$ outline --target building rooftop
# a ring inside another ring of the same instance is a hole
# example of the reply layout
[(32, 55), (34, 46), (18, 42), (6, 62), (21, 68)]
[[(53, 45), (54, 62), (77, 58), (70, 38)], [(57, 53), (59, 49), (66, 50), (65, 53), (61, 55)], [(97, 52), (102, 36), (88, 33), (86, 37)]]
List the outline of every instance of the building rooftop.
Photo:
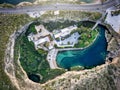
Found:
[[(60, 30), (58, 30), (56, 32), (54, 32), (54, 36), (55, 38), (58, 38), (58, 37), (63, 37), (71, 33), (75, 29), (77, 29), (77, 26), (75, 25), (74, 26), (70, 26)], [(59, 31), (59, 32), (58, 32)], [(57, 32), (57, 33), (56, 33)]]
[(50, 41), (49, 37), (46, 37), (42, 38), (38, 39), (40, 40), (34, 41), (34, 43), (36, 46), (42, 43), (49, 42), (50, 42)]

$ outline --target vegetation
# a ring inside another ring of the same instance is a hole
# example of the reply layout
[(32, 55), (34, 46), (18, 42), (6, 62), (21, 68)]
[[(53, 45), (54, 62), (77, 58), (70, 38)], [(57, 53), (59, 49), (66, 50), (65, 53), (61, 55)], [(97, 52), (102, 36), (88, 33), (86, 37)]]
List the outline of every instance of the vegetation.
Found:
[(11, 4), (5, 3), (1, 4), (0, 3), (0, 7), (5, 8), (14, 8), (15, 6)]
[[(47, 52), (41, 49), (37, 50), (34, 47), (34, 46), (33, 42), (29, 42), (27, 38), (27, 34), (28, 36), (31, 32), (36, 33), (35, 27), (34, 29), (35, 24), (37, 24), (39, 23), (36, 23), (32, 24), (31, 24), (25, 34), (19, 37), (16, 41), (15, 48), (16, 48), (15, 51), (20, 51), (20, 61), (22, 66), (27, 73), (29, 77), (30, 76), (29, 78), (35, 79), (35, 74), (36, 75), (39, 75), (40, 81), (36, 80), (34, 81), (37, 81), (41, 83), (43, 83), (49, 80), (54, 78), (59, 75), (65, 72), (65, 70), (63, 69), (53, 69), (55, 70), (50, 69), (48, 62), (46, 59), (47, 55)], [(97, 33), (96, 31), (92, 31), (88, 28), (85, 26), (91, 27), (94, 25), (92, 24), (83, 24), (80, 22), (76, 23), (78, 22), (72, 21), (67, 20), (63, 22), (51, 22), (53, 21), (48, 22), (44, 23), (46, 22), (40, 22), (39, 24), (43, 24), (48, 30), (52, 32), (54, 30), (58, 28), (61, 29), (75, 24), (78, 25), (79, 28), (76, 31), (80, 33), (81, 35), (81, 37), (79, 41), (80, 43), (78, 43), (79, 46), (77, 47), (77, 44), (76, 47), (78, 48), (79, 47), (85, 46), (89, 44), (90, 43), (92, 42), (95, 37)], [(74, 68), (71, 70), (78, 70), (78, 68)], [(92, 35), (95, 36), (90, 38), (90, 34), (92, 37)], [(82, 41), (84, 43), (81, 43)], [(80, 71), (81, 68), (79, 68)], [(36, 77), (37, 78), (39, 76)], [(87, 42), (88, 40), (88, 43)]]
[(86, 69), (82, 66), (74, 66), (69, 69), (72, 71), (78, 71)]
[[(57, 3), (64, 3), (77, 4), (85, 4), (94, 3), (96, 1), (92, 0), (51, 0), (53, 1), (48, 0), (45, 0), (41, 1), (36, 1), (41, 5), (45, 5)], [(105, 1), (107, 0), (103, 0), (101, 1)]]
[(9, 37), (14, 31), (18, 30), (21, 26), (30, 21), (30, 18), (26, 15), (8, 15), (0, 14), (0, 45), (1, 43), (0, 48), (0, 90), (16, 90), (16, 89), (11, 83), (9, 79), (6, 75), (4, 71), (4, 57), (6, 46), (7, 42), (8, 44)]
[(76, 30), (71, 33), (76, 32), (78, 32), (80, 35), (80, 37), (77, 44), (76, 43), (75, 48), (82, 48), (87, 46), (91, 44), (91, 42), (92, 44), (95, 39), (98, 33), (98, 32), (97, 28), (96, 30), (91, 30), (91, 28), (89, 28), (81, 26), (82, 27), (80, 27)]
[(113, 11), (112, 10), (111, 15), (114, 16), (120, 15), (120, 10), (115, 10), (117, 11)]
[[(96, 30), (91, 30), (91, 29), (94, 25), (94, 23), (84, 22), (86, 23), (72, 21), (68, 20), (63, 21), (65, 22), (56, 21), (58, 22), (51, 21), (44, 23), (45, 22), (41, 22), (47, 29), (48, 30), (51, 32), (54, 30), (57, 30), (62, 29), (69, 26), (73, 25), (77, 25), (78, 27), (79, 28), (71, 32), (71, 34), (77, 32), (81, 35), (78, 42), (75, 46), (75, 48), (82, 48), (87, 46), (93, 42), (96, 37), (96, 36), (98, 33), (98, 28), (94, 29)], [(69, 36), (71, 36), (69, 35), (67, 36), (65, 37), (67, 38)], [(56, 45), (54, 46), (57, 48), (58, 48)], [(58, 40), (59, 40), (59, 38), (55, 39)], [(70, 48), (69, 46), (68, 48)]]
[(35, 28), (35, 23), (34, 23), (30, 25), (26, 33), (24, 34), (29, 35), (31, 33), (36, 34), (37, 32)]
[(75, 23), (77, 22), (73, 21), (66, 20), (62, 22), (58, 21), (57, 22), (51, 21), (44, 23), (43, 21), (42, 23), (45, 27), (46, 29), (47, 27), (47, 31), (48, 29), (51, 33), (54, 29), (55, 30), (59, 29), (57, 30), (65, 28), (72, 25), (77, 24)]
[(76, 21), (80, 20), (89, 19), (93, 20), (97, 20), (101, 18), (102, 14), (101, 14), (98, 12), (92, 12), (78, 11), (68, 11), (70, 10), (66, 11), (61, 11), (63, 10), (59, 11), (59, 14), (58, 15), (54, 15), (54, 11), (48, 11), (44, 13), (46, 14), (44, 14), (39, 18), (43, 20), (43, 21), (47, 20), (46, 21), (50, 20), (54, 21), (58, 21), (59, 19), (59, 21), (68, 20), (66, 19)]
[[(23, 35), (19, 37), (16, 41), (16, 47), (19, 47), (17, 51), (20, 51), (20, 61), (22, 66), (27, 73), (29, 77), (30, 76), (32, 79), (33, 77), (31, 76), (34, 76), (34, 80), (35, 79), (35, 75), (39, 75), (40, 81), (38, 82), (43, 83), (49, 80), (54, 78), (59, 75), (65, 72), (65, 70), (63, 69), (50, 69), (48, 62), (46, 59), (47, 55), (47, 52), (41, 49), (37, 50), (34, 47), (34, 46), (33, 42), (29, 42), (26, 35)], [(27, 33), (32, 31), (31, 30), (29, 27), (28, 30), (26, 33), (29, 34)], [(34, 26), (29, 26), (32, 27)]]

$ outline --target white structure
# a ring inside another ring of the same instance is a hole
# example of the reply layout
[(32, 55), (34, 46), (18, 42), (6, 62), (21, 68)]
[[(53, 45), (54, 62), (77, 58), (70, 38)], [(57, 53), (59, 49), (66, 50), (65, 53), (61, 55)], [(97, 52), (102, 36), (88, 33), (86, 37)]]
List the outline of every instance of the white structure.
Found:
[(77, 27), (75, 24), (74, 26), (72, 26), (59, 30), (53, 32), (54, 34), (55, 39), (56, 38), (61, 37), (63, 37), (69, 34), (74, 30), (78, 28)]
[[(39, 45), (46, 43), (44, 42), (50, 42), (49, 36), (50, 34), (44, 27), (43, 25), (38, 25), (40, 26), (35, 26), (35, 28), (37, 32), (37, 34), (34, 34), (32, 33), (28, 35), (28, 40), (33, 42), (35, 46), (36, 49), (40, 48), (44, 48)], [(53, 48), (52, 45), (52, 44), (47, 48), (51, 48), (49, 49)]]
[(49, 37), (44, 37), (46, 38), (41, 38), (36, 41), (34, 41), (35, 46), (37, 49), (37, 46), (41, 44), (46, 42), (50, 42)]
[(54, 15), (59, 15), (59, 10), (55, 11), (54, 10)]
[(28, 15), (33, 18), (37, 18), (44, 14), (45, 12), (46, 11), (42, 11), (38, 12), (27, 12)]
[(78, 39), (80, 36), (78, 32), (73, 33), (70, 37), (69, 37), (64, 40), (59, 39), (61, 40), (59, 41), (55, 41), (55, 44), (59, 47), (70, 47), (68, 46), (73, 47), (77, 42), (78, 44)]
[(28, 39), (29, 41), (33, 41), (34, 40), (33, 37), (34, 34), (32, 32), (30, 35), (29, 33)]
[(116, 16), (114, 14), (113, 17), (111, 12), (116, 10), (110, 10), (113, 8), (111, 8), (107, 10), (107, 14), (108, 13), (106, 18), (105, 23), (110, 24), (113, 29), (118, 33), (120, 33), (120, 14)]
[(43, 37), (47, 36), (51, 33), (49, 32), (45, 29), (43, 25), (38, 25), (40, 26), (35, 26), (35, 28), (37, 32), (37, 34), (32, 34), (34, 33), (29, 34), (28, 39), (30, 41), (35, 41), (41, 38), (42, 37)]

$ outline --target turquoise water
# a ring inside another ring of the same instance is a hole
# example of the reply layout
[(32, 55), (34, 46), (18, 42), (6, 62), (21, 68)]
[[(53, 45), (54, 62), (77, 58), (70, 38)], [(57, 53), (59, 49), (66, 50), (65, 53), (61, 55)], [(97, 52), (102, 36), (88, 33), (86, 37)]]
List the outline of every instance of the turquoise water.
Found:
[(102, 27), (100, 27), (99, 35), (97, 37), (94, 43), (90, 46), (84, 49), (80, 50), (64, 51), (58, 53), (57, 58), (57, 63), (59, 66), (60, 67), (68, 69), (73, 66), (77, 66), (80, 65), (86, 67), (91, 67), (99, 65), (105, 63), (105, 60), (107, 52), (107, 42), (105, 36), (105, 29)]

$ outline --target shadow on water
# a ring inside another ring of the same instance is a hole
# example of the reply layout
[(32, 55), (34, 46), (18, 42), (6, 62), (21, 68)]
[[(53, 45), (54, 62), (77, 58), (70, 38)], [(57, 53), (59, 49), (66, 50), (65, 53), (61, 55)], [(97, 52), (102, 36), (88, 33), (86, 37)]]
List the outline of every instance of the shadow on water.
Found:
[(40, 81), (40, 77), (39, 76), (34, 74), (30, 74), (29, 76), (28, 74), (28, 78), (33, 81), (39, 83)]

